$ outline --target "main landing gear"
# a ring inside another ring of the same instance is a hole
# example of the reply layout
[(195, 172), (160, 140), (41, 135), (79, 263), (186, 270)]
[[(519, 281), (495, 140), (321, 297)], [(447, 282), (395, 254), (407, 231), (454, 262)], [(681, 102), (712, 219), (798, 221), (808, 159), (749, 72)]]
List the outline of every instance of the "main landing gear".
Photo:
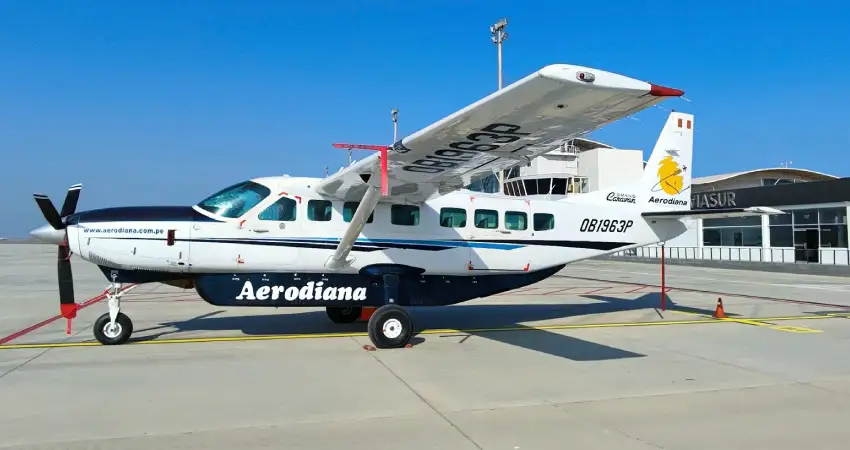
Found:
[[(412, 319), (403, 307), (393, 304), (387, 304), (374, 311), (369, 318), (367, 326), (369, 338), (377, 348), (400, 348), (406, 346), (412, 336)], [(346, 307), (327, 307), (326, 312), (332, 322), (340, 324), (354, 323), (363, 316), (364, 307), (356, 306)]]
[(96, 320), (93, 326), (94, 337), (101, 343), (105, 345), (117, 345), (125, 343), (130, 337), (133, 331), (133, 326), (132, 322), (128, 316), (120, 312), (120, 298), (127, 292), (135, 286), (122, 290), (122, 284), (113, 282), (107, 290), (106, 294), (108, 301), (109, 312), (103, 314)]
[(379, 308), (373, 313), (368, 322), (367, 327), (369, 337), (373, 344), (378, 348), (400, 348), (406, 346), (409, 342), (412, 336), (413, 327), (412, 319), (405, 309), (400, 306), (393, 304), (388, 304)]
[[(398, 276), (393, 274), (383, 275), (384, 287), (384, 304), (372, 313), (368, 320), (367, 328), (369, 337), (376, 348), (398, 348), (405, 347), (409, 342), (413, 334), (413, 322), (411, 317), (405, 309), (395, 303), (398, 296)], [(334, 323), (352, 323), (358, 320), (363, 314), (363, 307), (357, 306), (347, 307), (328, 307), (326, 310), (329, 317)]]

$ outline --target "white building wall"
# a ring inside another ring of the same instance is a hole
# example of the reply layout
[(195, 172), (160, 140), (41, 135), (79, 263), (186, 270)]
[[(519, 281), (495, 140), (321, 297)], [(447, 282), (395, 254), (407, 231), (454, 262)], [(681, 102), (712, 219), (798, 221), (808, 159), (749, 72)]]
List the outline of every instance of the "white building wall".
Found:
[(598, 148), (580, 153), (578, 159), (577, 175), (587, 177), (589, 184), (589, 190), (593, 191), (610, 187), (619, 184), (633, 182), (639, 180), (643, 172), (642, 150), (631, 150)]
[(520, 167), (520, 176), (535, 175), (541, 175), (548, 174), (557, 176), (570, 175), (577, 176), (578, 159), (577, 155), (558, 152), (552, 152), (532, 159), (530, 166), (524, 166)]

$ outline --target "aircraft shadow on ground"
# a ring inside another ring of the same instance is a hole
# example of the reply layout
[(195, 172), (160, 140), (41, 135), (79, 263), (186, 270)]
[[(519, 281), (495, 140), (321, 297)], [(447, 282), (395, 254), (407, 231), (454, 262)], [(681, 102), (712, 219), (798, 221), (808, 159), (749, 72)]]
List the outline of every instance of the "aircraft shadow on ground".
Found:
[[(447, 329), (464, 330), (462, 336), (471, 335), (575, 361), (599, 361), (641, 357), (645, 355), (544, 330), (536, 330), (521, 323), (562, 319), (606, 313), (654, 309), (659, 315), (660, 295), (656, 293), (647, 293), (633, 300), (599, 295), (581, 295), (597, 302), (585, 304), (519, 304), (487, 305), (465, 304), (442, 307), (413, 307), (409, 309), (417, 331), (425, 329)], [(297, 311), (283, 314), (216, 317), (228, 310), (217, 310), (188, 320), (162, 323), (158, 326), (137, 330), (133, 341), (149, 341), (169, 337), (175, 333), (207, 331), (239, 331), (249, 336), (294, 334), (361, 333), (365, 331), (365, 323), (343, 324), (332, 324), (323, 310)], [(713, 310), (688, 307), (676, 304), (668, 295), (666, 302), (668, 309), (707, 315), (713, 314)], [(445, 334), (418, 335), (412, 342), (416, 344), (428, 338), (439, 339), (459, 335), (447, 331)], [(461, 339), (460, 346), (467, 339)]]

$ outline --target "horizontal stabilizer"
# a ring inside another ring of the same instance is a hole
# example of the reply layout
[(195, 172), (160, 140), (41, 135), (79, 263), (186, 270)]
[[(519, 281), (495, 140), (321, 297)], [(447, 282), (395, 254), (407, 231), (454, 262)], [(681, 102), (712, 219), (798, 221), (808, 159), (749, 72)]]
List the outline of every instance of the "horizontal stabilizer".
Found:
[(774, 208), (764, 207), (750, 207), (746, 208), (731, 208), (707, 210), (681, 210), (675, 211), (645, 212), (641, 215), (646, 218), (665, 219), (686, 219), (743, 217), (757, 215), (762, 215), (785, 214), (785, 212)]

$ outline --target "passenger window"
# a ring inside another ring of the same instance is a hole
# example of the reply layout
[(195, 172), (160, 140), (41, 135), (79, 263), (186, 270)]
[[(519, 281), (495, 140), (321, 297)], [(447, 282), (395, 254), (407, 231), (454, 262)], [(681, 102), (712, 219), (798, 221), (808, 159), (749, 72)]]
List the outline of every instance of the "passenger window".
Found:
[(466, 210), (458, 208), (442, 208), (440, 211), (440, 224), (442, 227), (461, 228), (466, 226)]
[(395, 225), (414, 226), (419, 224), (419, 207), (410, 205), (391, 205), (391, 223)]
[(523, 212), (511, 211), (507, 211), (505, 214), (505, 228), (509, 230), (523, 230), (527, 229), (527, 214)]
[(554, 229), (555, 221), (553, 214), (537, 213), (533, 215), (534, 225), (534, 230), (537, 231), (551, 230)]
[(498, 215), (497, 211), (493, 210), (475, 210), (475, 226), (478, 228), (490, 229), (494, 229), (498, 227)]
[(309, 200), (307, 205), (308, 213), (308, 219), (312, 221), (331, 221), (332, 205), (331, 201), (321, 200)]
[[(359, 205), (359, 202), (345, 202), (343, 206), (343, 218), (345, 222), (351, 222), (352, 219)], [(374, 216), (374, 210), (368, 218), (367, 223), (372, 223)]]
[(296, 221), (296, 201), (286, 197), (282, 197), (259, 214), (259, 220), (278, 221)]

